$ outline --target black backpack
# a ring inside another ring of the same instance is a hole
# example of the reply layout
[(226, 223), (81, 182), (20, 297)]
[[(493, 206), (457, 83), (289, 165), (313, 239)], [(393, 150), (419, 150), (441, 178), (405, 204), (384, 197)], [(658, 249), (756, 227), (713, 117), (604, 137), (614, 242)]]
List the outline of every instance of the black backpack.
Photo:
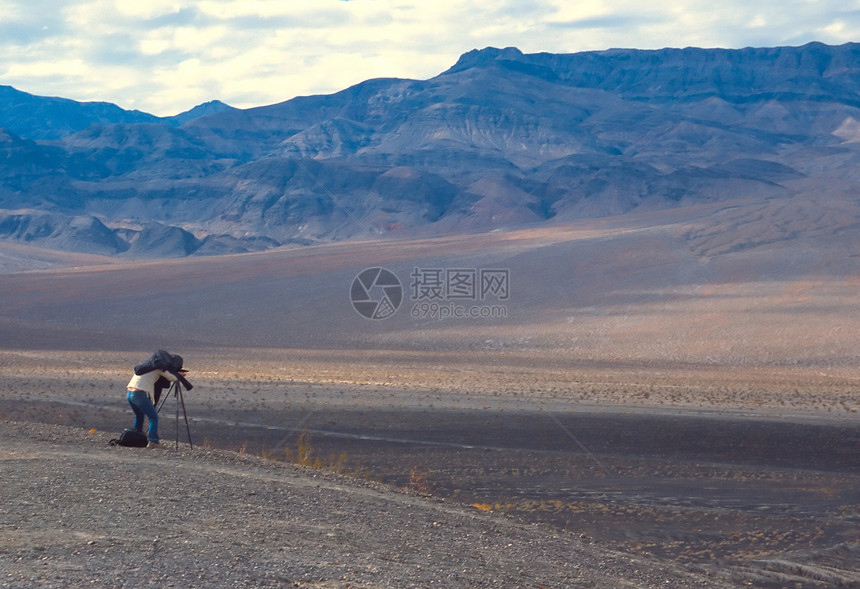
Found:
[(131, 447), (137, 447), (139, 448), (148, 446), (148, 440), (146, 435), (141, 431), (134, 429), (125, 429), (122, 433), (119, 438), (111, 439), (109, 442), (111, 446), (117, 445)]

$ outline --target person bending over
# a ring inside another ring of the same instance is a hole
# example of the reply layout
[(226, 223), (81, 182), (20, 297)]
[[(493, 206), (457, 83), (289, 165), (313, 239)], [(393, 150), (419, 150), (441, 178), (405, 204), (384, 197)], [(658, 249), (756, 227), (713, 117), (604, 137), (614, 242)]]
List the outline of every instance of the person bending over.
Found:
[(133, 411), (135, 418), (133, 428), (143, 432), (144, 418), (148, 418), (149, 422), (147, 437), (150, 446), (155, 446), (159, 444), (158, 425), (158, 413), (153, 403), (152, 399), (155, 394), (156, 384), (161, 378), (173, 383), (177, 378), (165, 370), (153, 370), (140, 375), (134, 374), (127, 386), (127, 400)]
[(150, 447), (159, 445), (158, 426), (158, 414), (155, 406), (158, 402), (163, 389), (177, 380), (189, 391), (194, 387), (184, 378), (188, 371), (183, 368), (183, 360), (181, 356), (171, 354), (163, 350), (157, 350), (147, 361), (134, 367), (134, 373), (127, 386), (127, 400), (135, 415), (134, 429), (142, 432), (145, 417), (149, 419), (149, 427), (147, 436)]

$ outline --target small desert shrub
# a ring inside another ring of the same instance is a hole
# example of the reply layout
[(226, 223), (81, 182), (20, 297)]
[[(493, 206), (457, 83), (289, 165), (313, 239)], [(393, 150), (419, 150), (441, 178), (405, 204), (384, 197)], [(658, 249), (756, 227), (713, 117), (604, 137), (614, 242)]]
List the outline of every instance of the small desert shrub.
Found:
[(314, 451), (309, 434), (306, 430), (303, 430), (298, 437), (296, 442), (297, 446), (296, 455), (298, 464), (318, 468), (322, 468), (322, 461), (318, 458), (314, 457)]
[(299, 435), (296, 441), (296, 447), (295, 451), (289, 448), (284, 449), (284, 455), (287, 462), (315, 468), (323, 468), (322, 460), (314, 456), (314, 450), (311, 441), (310, 436), (305, 429)]
[(406, 487), (409, 490), (422, 494), (430, 494), (432, 490), (432, 487), (429, 481), (429, 472), (416, 466), (410, 468), (409, 482)]
[(349, 474), (348, 462), (346, 452), (342, 452), (335, 458), (333, 454), (327, 467), (327, 469), (339, 474)]
[[(372, 479), (370, 473), (361, 468), (359, 463), (351, 464), (345, 451), (337, 455), (331, 454), (328, 458), (324, 459), (315, 455), (315, 451), (310, 436), (307, 431), (303, 430), (296, 440), (296, 449), (285, 448), (284, 457), (287, 462), (309, 467), (322, 469), (356, 478)], [(269, 456), (265, 458), (274, 458)]]

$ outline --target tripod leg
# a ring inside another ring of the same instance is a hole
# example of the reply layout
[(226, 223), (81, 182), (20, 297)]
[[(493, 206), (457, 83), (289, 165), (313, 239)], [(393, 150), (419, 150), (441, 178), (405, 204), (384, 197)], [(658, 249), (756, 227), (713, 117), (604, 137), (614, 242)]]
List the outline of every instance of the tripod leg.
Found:
[(179, 439), (179, 424), (178, 420), (179, 416), (179, 404), (181, 396), (181, 387), (179, 387), (177, 380), (175, 393), (176, 401), (175, 431), (175, 447), (178, 451)]
[(164, 405), (172, 390), (172, 385), (171, 388), (161, 395), (159, 402), (157, 405), (156, 410), (159, 414)]
[[(186, 427), (186, 431), (189, 443), (190, 448), (193, 449), (193, 443), (191, 438), (189, 422), (188, 421), (187, 414), (184, 401), (184, 397), (181, 392), (181, 388), (178, 390), (180, 391), (179, 398), (182, 405), (183, 414), (185, 422)], [(177, 428), (178, 426), (178, 414), (177, 416)]]

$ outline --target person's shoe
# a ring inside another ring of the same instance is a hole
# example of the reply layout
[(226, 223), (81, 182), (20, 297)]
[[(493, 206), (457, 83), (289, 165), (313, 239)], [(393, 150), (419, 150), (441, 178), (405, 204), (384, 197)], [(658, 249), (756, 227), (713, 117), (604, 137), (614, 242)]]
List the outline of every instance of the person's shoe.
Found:
[(147, 448), (157, 448), (161, 447), (160, 443), (158, 442), (149, 441)]

